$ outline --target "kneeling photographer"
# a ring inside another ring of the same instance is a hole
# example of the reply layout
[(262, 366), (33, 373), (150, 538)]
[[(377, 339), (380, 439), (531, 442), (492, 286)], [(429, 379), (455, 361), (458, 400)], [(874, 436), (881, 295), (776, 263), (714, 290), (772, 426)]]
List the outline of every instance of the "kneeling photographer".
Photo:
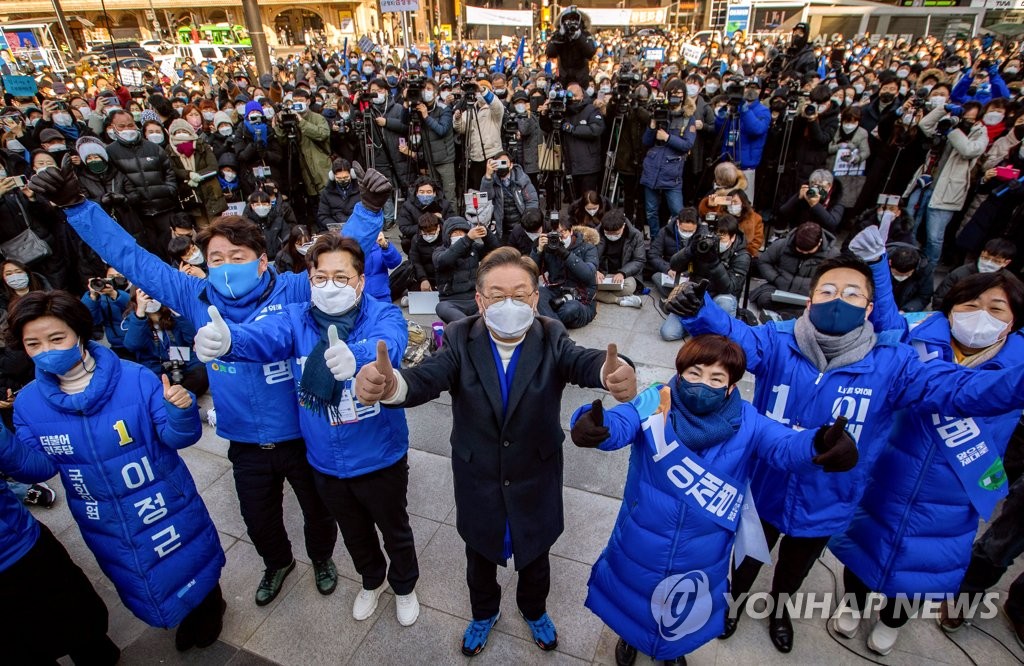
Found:
[(136, 287), (132, 294), (124, 322), (124, 347), (134, 353), (136, 361), (159, 376), (165, 373), (172, 385), (181, 385), (192, 393), (197, 398), (207, 392), (209, 384), (205, 365), (197, 359), (193, 350), (195, 331), (192, 325), (185, 318), (177, 316), (168, 308)]
[(794, 229), (805, 222), (813, 222), (829, 232), (836, 233), (846, 209), (840, 202), (842, 198), (841, 184), (835, 180), (832, 173), (824, 169), (818, 169), (811, 173), (807, 183), (800, 186), (799, 190), (780, 206), (776, 224), (787, 224), (790, 229)]
[(581, 228), (577, 230), (573, 228), (571, 219), (564, 217), (559, 221), (559, 229), (540, 236), (531, 257), (537, 264), (547, 281), (541, 286), (537, 310), (541, 315), (559, 319), (567, 329), (581, 328), (596, 317), (596, 277), (598, 261), (598, 235), (596, 230)]
[(319, 194), (327, 184), (331, 169), (330, 146), (330, 127), (322, 115), (311, 110), (309, 92), (300, 88), (293, 93), (292, 101), (283, 103), (282, 112), (274, 115), (272, 122), (275, 134), (284, 147), (284, 163), (287, 169), (284, 185), (285, 190), (293, 201), (293, 205), (304, 220), (315, 214)]
[[(710, 212), (700, 224), (687, 245), (673, 256), (670, 261), (671, 269), (677, 274), (688, 276), (689, 281), (697, 283), (708, 280), (708, 292), (716, 303), (731, 316), (735, 317), (751, 262), (743, 233), (739, 229), (739, 222), (733, 215), (727, 214), (720, 217)], [(660, 334), (665, 341), (681, 340), (685, 333), (680, 317), (670, 313), (661, 327)]]

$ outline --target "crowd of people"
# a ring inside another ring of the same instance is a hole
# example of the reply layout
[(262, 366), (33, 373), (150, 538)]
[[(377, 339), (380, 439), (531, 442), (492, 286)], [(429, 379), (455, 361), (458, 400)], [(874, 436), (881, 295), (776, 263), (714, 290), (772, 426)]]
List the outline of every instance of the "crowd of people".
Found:
[[(1024, 294), (1017, 248), (1024, 240), (1024, 82), (1021, 44), (985, 38), (812, 38), (805, 23), (772, 41), (736, 37), (708, 44), (698, 62), (685, 61), (681, 34), (592, 32), (586, 14), (569, 6), (546, 41), (447, 42), (406, 49), (306, 49), (259, 73), (247, 57), (224, 63), (180, 61), (176, 72), (140, 71), (141, 86), (124, 86), (115, 73), (79, 70), (62, 79), (43, 68), (33, 97), (6, 96), (0, 113), (1, 395), (0, 481), (0, 589), (8, 600), (59, 594), (66, 619), (17, 618), (7, 652), (27, 661), (117, 662), (104, 603), (58, 541), (24, 507), (61, 501), (46, 481), (56, 474), (88, 547), (130, 611), (152, 626), (174, 628), (179, 651), (214, 644), (229, 610), (218, 583), (225, 558), (205, 506), (177, 450), (195, 443), (203, 432), (196, 398), (210, 392), (209, 424), (227, 441), (242, 520), (266, 568), (253, 589), (257, 606), (273, 603), (296, 562), (282, 508), (285, 481), (297, 495), (316, 590), (329, 596), (338, 584), (333, 554), (339, 531), (362, 582), (351, 615), (368, 620), (389, 586), (400, 625), (416, 623), (418, 562), (407, 509), (409, 431), (406, 411), (450, 392), (457, 528), (465, 541), (472, 618), (461, 640), (464, 655), (480, 654), (500, 616), (499, 564), (518, 570), (517, 605), (539, 649), (557, 648), (557, 630), (547, 611), (551, 547), (563, 531), (561, 395), (566, 384), (607, 390), (619, 405), (585, 404), (571, 418), (573, 444), (605, 451), (632, 447), (622, 512), (590, 579), (586, 605), (617, 633), (616, 663), (631, 665), (639, 652), (676, 665), (704, 643), (733, 635), (766, 553), (777, 544), (768, 637), (781, 653), (792, 651), (796, 633), (787, 605), (826, 546), (840, 559), (847, 599), (830, 618), (831, 630), (846, 640), (858, 635), (870, 592), (888, 598), (866, 639), (869, 650), (888, 655), (923, 595), (944, 599), (941, 629), (954, 633), (968, 621), (954, 598), (976, 603), (1022, 551), (1019, 417), (1024, 403)], [(568, 336), (612, 307), (656, 309), (663, 340), (683, 342), (666, 383), (638, 388), (634, 364), (615, 349), (584, 349)], [(410, 360), (409, 300), (434, 297), (440, 342)], [(1004, 608), (1024, 643), (1024, 581), (1015, 582)], [(767, 551), (757, 558), (732, 551), (742, 522)], [(735, 389), (746, 371), (756, 378), (750, 403)], [(978, 519), (996, 518), (978, 541)]]

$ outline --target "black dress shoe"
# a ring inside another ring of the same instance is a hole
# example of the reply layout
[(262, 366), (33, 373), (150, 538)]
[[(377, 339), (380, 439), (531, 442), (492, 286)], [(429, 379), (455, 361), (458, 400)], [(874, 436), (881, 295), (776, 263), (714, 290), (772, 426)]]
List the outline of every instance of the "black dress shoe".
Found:
[(727, 616), (725, 619), (724, 629), (717, 639), (722, 640), (727, 640), (733, 635), (738, 627), (739, 616), (735, 617), (735, 618)]
[(637, 649), (629, 644), (623, 639), (619, 637), (615, 650), (615, 658), (617, 666), (632, 666), (637, 656)]
[(671, 660), (663, 660), (662, 663), (665, 666), (686, 666), (687, 663), (685, 655)]
[(772, 642), (778, 651), (782, 653), (788, 653), (792, 650), (793, 642), (793, 626), (787, 610), (783, 609), (779, 617), (771, 616), (769, 623), (769, 634)]

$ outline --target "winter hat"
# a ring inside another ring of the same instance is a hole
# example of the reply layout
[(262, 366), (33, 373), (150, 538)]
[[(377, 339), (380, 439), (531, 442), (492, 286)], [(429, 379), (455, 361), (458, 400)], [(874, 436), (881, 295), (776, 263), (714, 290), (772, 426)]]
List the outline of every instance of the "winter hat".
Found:
[(90, 155), (98, 155), (105, 161), (109, 161), (109, 156), (102, 142), (93, 137), (81, 137), (76, 143), (75, 148), (83, 162), (84, 163)]
[(811, 222), (805, 222), (798, 226), (793, 233), (794, 239), (794, 248), (802, 252), (809, 252), (815, 249), (822, 241), (822, 229), (817, 223)]
[[(169, 129), (169, 133), (172, 144), (177, 144), (189, 141), (195, 141), (198, 137), (193, 127), (186, 121), (180, 118), (172, 121)], [(189, 136), (183, 139), (178, 136), (183, 133)]]
[(221, 125), (226, 123), (230, 125), (233, 124), (230, 116), (226, 112), (222, 111), (218, 111), (214, 116), (213, 124), (214, 128), (219, 128)]
[(40, 143), (46, 143), (54, 141), (63, 141), (65, 138), (61, 132), (55, 129), (48, 128), (41, 131), (39, 138)]
[(145, 124), (146, 122), (153, 121), (162, 124), (159, 117), (156, 112), (151, 109), (147, 109), (141, 112), (140, 119), (140, 124)]
[(251, 113), (257, 113), (262, 116), (264, 115), (263, 106), (257, 101), (253, 100), (246, 103), (244, 111), (246, 119)]

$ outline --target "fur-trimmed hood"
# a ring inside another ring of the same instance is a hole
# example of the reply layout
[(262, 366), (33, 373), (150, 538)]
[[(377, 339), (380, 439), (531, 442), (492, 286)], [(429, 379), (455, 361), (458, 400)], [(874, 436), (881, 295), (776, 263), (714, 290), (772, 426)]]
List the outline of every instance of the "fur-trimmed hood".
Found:
[[(577, 8), (575, 12), (579, 14), (581, 18), (581, 30), (584, 32), (590, 32), (591, 26), (591, 20), (587, 13)], [(560, 27), (563, 18), (573, 7), (567, 7), (560, 12), (556, 22), (556, 27)]]

